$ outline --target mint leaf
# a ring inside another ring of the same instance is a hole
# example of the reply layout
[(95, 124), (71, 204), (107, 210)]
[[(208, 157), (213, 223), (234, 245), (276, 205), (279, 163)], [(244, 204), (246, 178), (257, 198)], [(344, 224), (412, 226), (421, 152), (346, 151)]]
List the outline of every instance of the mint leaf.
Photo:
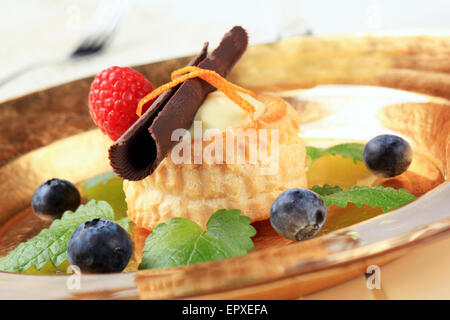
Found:
[(334, 187), (328, 184), (326, 184), (322, 186), (323, 187), (317, 185), (313, 186), (311, 190), (317, 193), (322, 196), (325, 196), (339, 192), (344, 190), (339, 186), (334, 186)]
[(251, 218), (241, 215), (241, 210), (227, 210), (223, 209), (214, 213), (210, 218), (207, 224), (206, 231), (194, 222), (186, 218), (172, 218), (165, 223), (159, 224), (147, 238), (143, 252), (143, 259), (138, 269), (147, 269), (171, 267), (191, 264), (245, 255), (249, 251), (253, 250), (254, 246), (251, 237), (256, 234), (256, 230), (250, 225)]
[(67, 259), (67, 248), (68, 242), (72, 234), (78, 226), (84, 222), (97, 218), (104, 218), (114, 220), (114, 213), (112, 208), (107, 202), (91, 200), (85, 205), (80, 205), (75, 212), (70, 211), (66, 211), (60, 219), (54, 220), (48, 229), (44, 229), (38, 235), (27, 241), (22, 243), (6, 256), (0, 259), (0, 270), (11, 272), (24, 272), (34, 266), (36, 270), (39, 270), (50, 261), (56, 269)]
[(333, 155), (340, 155), (343, 157), (352, 159), (355, 163), (359, 161), (363, 161), (362, 157), (362, 153), (365, 145), (360, 143), (344, 143), (346, 144), (341, 144), (333, 146), (329, 148), (318, 148), (310, 146), (306, 147), (307, 154), (311, 160), (310, 165), (316, 160), (321, 157), (328, 154)]
[(327, 206), (334, 204), (341, 207), (346, 207), (349, 201), (360, 207), (364, 204), (374, 207), (380, 207), (385, 212), (389, 211), (389, 210), (398, 208), (416, 199), (416, 197), (404, 189), (394, 189), (390, 187), (374, 186), (370, 187), (364, 186), (355, 186), (347, 190), (343, 190), (339, 186), (333, 187), (327, 184), (322, 187), (318, 186), (315, 186), (311, 189), (322, 196), (322, 198)]
[(88, 200), (102, 200), (108, 202), (114, 210), (116, 220), (127, 217), (127, 204), (125, 200), (125, 194), (123, 190), (123, 179), (119, 177), (113, 172), (108, 172), (93, 177), (84, 181), (80, 185), (80, 189), (82, 196)]

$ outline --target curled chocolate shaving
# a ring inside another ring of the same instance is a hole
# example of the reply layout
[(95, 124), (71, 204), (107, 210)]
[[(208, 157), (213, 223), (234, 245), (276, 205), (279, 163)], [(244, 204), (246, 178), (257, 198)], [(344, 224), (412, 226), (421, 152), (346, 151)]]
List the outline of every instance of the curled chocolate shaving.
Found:
[[(109, 149), (109, 157), (112, 168), (120, 176), (125, 179), (134, 181), (141, 180), (151, 174), (168, 154), (177, 141), (171, 141), (172, 132), (179, 128), (189, 129), (197, 111), (209, 93), (216, 89), (200, 78), (192, 78), (165, 92), (158, 97), (149, 108)], [(201, 68), (213, 70), (225, 77), (247, 48), (248, 39), (246, 31), (238, 26), (233, 28), (225, 35), (217, 48), (207, 56), (207, 43), (203, 48), (202, 52), (192, 60), (190, 64)]]

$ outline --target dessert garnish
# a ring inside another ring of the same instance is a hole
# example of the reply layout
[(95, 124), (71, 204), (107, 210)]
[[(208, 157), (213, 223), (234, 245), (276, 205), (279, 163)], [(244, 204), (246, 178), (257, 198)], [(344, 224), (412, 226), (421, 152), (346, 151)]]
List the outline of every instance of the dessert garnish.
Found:
[(381, 177), (394, 177), (401, 174), (407, 170), (412, 161), (413, 153), (409, 143), (399, 136), (385, 134), (378, 136), (370, 140), (365, 146), (363, 153), (363, 158), (367, 167), (374, 174)]
[(44, 218), (55, 219), (60, 218), (65, 211), (70, 210), (76, 210), (80, 204), (80, 194), (76, 187), (70, 182), (66, 180), (53, 178), (43, 183), (34, 191), (31, 203), (33, 210), (35, 214)]
[(281, 236), (294, 241), (299, 241), (308, 239), (316, 235), (325, 223), (327, 215), (327, 208), (322, 198), (314, 192), (303, 188), (295, 188), (282, 192), (273, 203), (270, 212), (270, 221), (272, 226)]
[(364, 144), (358, 143), (344, 143), (340, 144), (327, 148), (320, 148), (309, 146), (306, 147), (307, 154), (310, 159), (310, 166), (316, 160), (321, 157), (327, 155), (340, 155), (345, 158), (351, 158), (355, 163), (359, 161), (363, 161), (362, 157), (362, 153), (364, 148)]
[[(89, 96), (89, 109), (91, 117), (97, 126), (114, 141), (118, 139), (138, 118), (134, 112), (140, 99), (153, 90), (152, 84), (141, 74), (131, 68), (114, 66), (104, 70), (97, 74), (91, 85)], [(144, 111), (150, 106), (150, 102), (145, 106)]]
[(127, 231), (117, 224), (110, 220), (102, 218), (95, 218), (95, 219), (82, 223), (73, 233), (68, 243), (67, 252), (68, 259), (71, 265), (76, 265), (82, 272), (95, 273), (106, 273), (119, 272), (123, 271), (128, 264), (132, 255), (132, 243)]
[(241, 108), (248, 112), (251, 124), (255, 126), (254, 114), (255, 112), (255, 107), (236, 92), (242, 92), (256, 99), (256, 95), (251, 91), (236, 85), (228, 81), (214, 71), (193, 66), (188, 66), (172, 72), (171, 77), (172, 81), (157, 88), (146, 96), (142, 98), (137, 107), (136, 113), (140, 118), (144, 106), (147, 102), (153, 100), (162, 93), (189, 79), (192, 79), (197, 77), (207, 82), (224, 93), (228, 98), (234, 102)]
[[(63, 214), (62, 218), (54, 220), (48, 229), (43, 229), (38, 235), (27, 241), (22, 243), (18, 246), (5, 257), (0, 258), (0, 270), (12, 272), (24, 272), (33, 266), (37, 270), (39, 270), (50, 261), (56, 269), (67, 260), (67, 248), (68, 242), (72, 234), (82, 223), (97, 218), (102, 218), (114, 220), (114, 214), (113, 210), (109, 204), (103, 201), (98, 201), (92, 200), (84, 205), (80, 205), (75, 212), (67, 211)], [(123, 228), (126, 224), (121, 223)]]
[[(111, 166), (118, 175), (126, 179), (135, 181), (143, 179), (152, 173), (166, 156), (177, 142), (171, 140), (171, 135), (174, 130), (180, 128), (188, 129), (191, 125), (197, 111), (207, 95), (215, 89), (208, 83), (198, 78), (192, 78), (166, 91), (156, 99), (145, 113), (112, 145), (109, 151)], [(240, 27), (235, 27), (226, 34), (217, 48), (211, 53), (205, 57), (206, 49), (190, 64), (199, 68), (212, 70), (225, 77), (246, 49), (248, 40), (246, 31)]]
[(250, 224), (251, 218), (241, 215), (241, 210), (227, 210), (223, 209), (216, 212), (210, 217), (205, 230), (194, 222), (186, 218), (176, 217), (158, 225), (146, 239), (143, 253), (143, 257), (138, 269), (147, 269), (171, 267), (222, 259), (245, 255), (249, 251), (253, 250), (254, 245), (251, 239), (257, 232)]
[(346, 207), (349, 203), (353, 203), (359, 207), (365, 204), (371, 207), (380, 207), (385, 212), (398, 208), (416, 199), (415, 196), (406, 190), (402, 189), (396, 189), (389, 187), (385, 187), (377, 185), (369, 187), (367, 186), (354, 186), (346, 190), (345, 190), (338, 186), (331, 186), (326, 184), (322, 186), (313, 186), (311, 190), (321, 195), (321, 196), (327, 206), (334, 204), (340, 207)]

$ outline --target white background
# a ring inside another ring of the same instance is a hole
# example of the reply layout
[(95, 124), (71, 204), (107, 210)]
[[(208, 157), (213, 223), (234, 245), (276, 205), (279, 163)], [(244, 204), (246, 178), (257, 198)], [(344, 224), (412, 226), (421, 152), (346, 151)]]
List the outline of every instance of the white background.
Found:
[[(442, 0), (415, 1), (409, 0), (339, 0), (285, 0), (281, 1), (253, 0), (228, 0), (224, 1), (186, 0), (182, 1), (152, 0), (136, 0), (124, 19), (110, 47), (101, 55), (75, 63), (65, 63), (42, 67), (24, 74), (12, 82), (0, 87), (0, 101), (5, 99), (81, 77), (94, 74), (103, 68), (113, 65), (132, 65), (192, 54), (198, 51), (204, 41), (210, 41), (212, 46), (216, 45), (225, 31), (238, 23), (249, 31), (251, 43), (274, 41), (280, 38), (304, 33), (309, 29), (316, 35), (357, 32), (407, 31), (413, 33), (434, 30), (450, 31), (450, 1)], [(80, 42), (99, 0), (1, 0), (0, 5), (0, 34), (2, 42), (0, 49), (0, 78), (34, 62), (59, 60), (67, 55)]]

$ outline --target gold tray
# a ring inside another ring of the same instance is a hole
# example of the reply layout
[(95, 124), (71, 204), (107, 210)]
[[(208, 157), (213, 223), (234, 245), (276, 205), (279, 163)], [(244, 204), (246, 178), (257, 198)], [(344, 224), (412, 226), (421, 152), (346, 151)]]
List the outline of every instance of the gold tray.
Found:
[[(77, 299), (88, 298), (131, 299), (140, 297), (146, 299), (201, 298), (234, 299), (281, 299), (298, 297), (336, 284), (363, 274), (369, 265), (381, 265), (403, 255), (412, 247), (450, 234), (450, 186), (448, 179), (450, 164), (450, 56), (450, 36), (369, 36), (309, 37), (293, 38), (274, 43), (250, 47), (228, 79), (254, 91), (274, 91), (281, 95), (290, 94), (279, 90), (307, 88), (322, 84), (357, 84), (383, 86), (417, 92), (426, 95), (428, 102), (393, 104), (368, 113), (372, 125), (367, 130), (374, 133), (389, 129), (409, 138), (413, 144), (414, 150), (428, 157), (441, 174), (442, 182), (417, 200), (404, 207), (362, 222), (307, 241), (286, 245), (270, 245), (241, 257), (176, 268), (104, 275), (82, 275), (80, 290), (69, 290), (66, 284), (70, 276), (64, 275), (47, 276), (0, 273), (0, 298)], [(33, 190), (46, 179), (57, 177), (77, 182), (110, 169), (107, 157), (107, 149), (111, 142), (96, 129), (88, 114), (87, 99), (91, 78), (85, 78), (4, 102), (0, 107), (0, 242), (9, 244), (0, 248), (0, 255), (4, 255), (23, 239), (11, 234), (11, 226), (29, 213), (28, 209)], [(319, 124), (323, 121), (323, 137), (333, 137), (354, 118), (354, 110), (346, 108), (337, 111), (341, 122), (331, 127), (324, 126), (331, 110), (323, 110), (313, 103), (306, 103), (299, 107), (302, 117)], [(190, 58), (186, 57), (135, 67), (157, 86), (169, 80), (170, 71), (185, 65)], [(28, 220), (29, 234), (37, 233), (42, 226), (35, 220)], [(364, 132), (354, 130), (345, 138), (365, 140)], [(430, 174), (424, 167), (422, 174), (426, 176)]]

